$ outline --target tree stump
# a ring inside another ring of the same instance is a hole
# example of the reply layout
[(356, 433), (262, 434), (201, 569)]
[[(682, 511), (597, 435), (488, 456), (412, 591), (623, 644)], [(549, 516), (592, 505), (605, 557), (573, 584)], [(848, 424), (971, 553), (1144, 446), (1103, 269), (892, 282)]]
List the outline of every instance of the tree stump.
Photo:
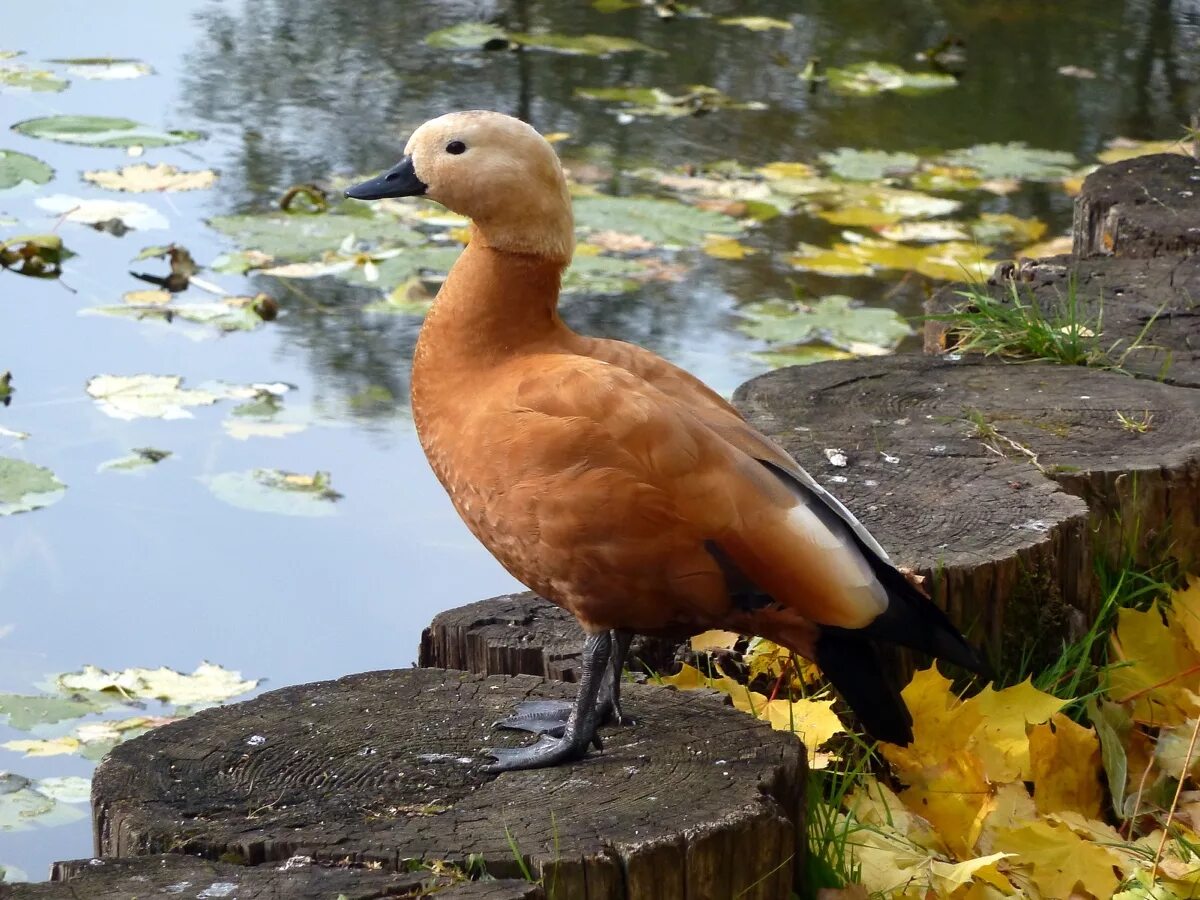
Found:
[[(527, 674), (571, 682), (578, 680), (583, 633), (572, 614), (530, 592), (495, 597), (439, 613), (422, 633), (418, 662), (421, 667), (460, 669), (480, 674)], [(669, 641), (639, 636), (631, 649), (630, 660), (638, 659), (654, 671), (664, 670), (674, 658), (675, 644)]]
[(545, 900), (540, 886), (527, 881), (457, 882), (452, 878), (427, 872), (389, 873), (362, 868), (335, 868), (315, 866), (298, 857), (279, 866), (247, 867), (173, 854), (126, 859), (92, 859), (56, 863), (49, 883), (0, 885), (0, 900), (134, 900), (153, 897), (194, 898), (270, 898), (276, 900), (370, 900), (378, 898), (430, 896), (429, 891), (446, 900)]
[(117, 746), (98, 768), (92, 789), (96, 852), (107, 857), (172, 851), (256, 866), (302, 854), (326, 865), (358, 864), (401, 872), (414, 862), (443, 860), (465, 868), (470, 856), (496, 877), (520, 877), (522, 864), (541, 880), (549, 899), (787, 898), (802, 856), (804, 752), (799, 741), (735, 710), (711, 692), (679, 692), (655, 686), (628, 685), (623, 699), (638, 725), (604, 730), (605, 750), (570, 766), (494, 775), (481, 771), (480, 749), (527, 742), (529, 734), (493, 730), (491, 724), (527, 697), (572, 698), (574, 687), (527, 676), (491, 677), (437, 669), (416, 669), (355, 675), (340, 680), (281, 689), (236, 705), (207, 710)]
[[(753, 424), (782, 444), (814, 477), (838, 496), (900, 563), (926, 575), (933, 596), (959, 626), (983, 636), (996, 654), (1023, 654), (1034, 641), (1050, 652), (1076, 621), (1095, 612), (1093, 553), (1147, 547), (1155, 535), (1175, 541), (1175, 547), (1200, 548), (1200, 392), (1097, 370), (1044, 364), (1010, 365), (977, 357), (954, 360), (922, 355), (831, 362), (777, 370), (739, 387), (734, 401)], [(1144, 433), (1123, 426), (1117, 412), (1138, 419), (1147, 410), (1151, 424)]]
[(1200, 250), (1200, 160), (1179, 154), (1156, 154), (1105, 165), (1087, 177), (1076, 200), (1073, 224), (1073, 255), (1081, 259), (1096, 255), (1134, 258), (1190, 254)]

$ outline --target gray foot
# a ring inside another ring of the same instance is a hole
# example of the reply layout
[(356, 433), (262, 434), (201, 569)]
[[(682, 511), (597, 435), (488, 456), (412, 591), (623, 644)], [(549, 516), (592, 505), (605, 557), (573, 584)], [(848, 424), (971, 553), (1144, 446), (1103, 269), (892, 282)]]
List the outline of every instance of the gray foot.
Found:
[(504, 748), (494, 748), (487, 751), (497, 762), (485, 766), (485, 770), (492, 773), (547, 767), (581, 759), (587, 754), (588, 744), (577, 739), (555, 738), (544, 735), (532, 746), (508, 749)]
[(574, 705), (565, 701), (551, 700), (531, 700), (520, 703), (512, 715), (495, 723), (494, 727), (505, 729), (519, 730), (541, 735), (549, 735), (556, 738), (562, 737), (569, 716)]

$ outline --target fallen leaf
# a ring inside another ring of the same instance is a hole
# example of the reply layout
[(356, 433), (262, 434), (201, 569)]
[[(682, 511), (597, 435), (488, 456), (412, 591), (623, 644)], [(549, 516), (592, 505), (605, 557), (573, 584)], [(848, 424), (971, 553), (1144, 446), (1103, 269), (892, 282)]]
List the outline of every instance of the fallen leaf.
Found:
[(894, 91), (901, 94), (918, 94), (953, 88), (958, 82), (952, 75), (935, 72), (912, 72), (894, 64), (869, 61), (851, 65), (844, 68), (829, 68), (826, 74), (830, 88), (838, 93), (862, 96), (867, 96), (889, 91)]
[(1181, 628), (1168, 628), (1159, 606), (1143, 611), (1125, 608), (1118, 610), (1117, 624), (1111, 638), (1114, 659), (1127, 664), (1113, 667), (1110, 672), (1109, 696), (1119, 703), (1132, 703), (1132, 718), (1141, 723), (1164, 726), (1178, 725), (1200, 714), (1200, 699), (1190, 689), (1195, 686), (1200, 668), (1200, 653), (1188, 643), (1186, 632)]
[(1048, 723), (1035, 725), (1029, 732), (1028, 738), (1031, 775), (1034, 785), (1034, 798), (1038, 811), (1043, 814), (1065, 811), (1075, 812), (1092, 819), (1100, 818), (1103, 795), (1100, 778), (1101, 770), (1101, 746), (1095, 731), (1077, 724), (1057, 711)]
[(1073, 896), (1078, 885), (1097, 898), (1111, 897), (1120, 882), (1113, 870), (1120, 861), (1111, 851), (1081, 838), (1064, 825), (1036, 821), (1029, 824), (1003, 832), (997, 836), (997, 845), (1005, 852), (1013, 854), (1017, 858), (1007, 861), (1011, 868), (1026, 872), (1045, 898), (1067, 898)]
[(218, 665), (203, 662), (190, 675), (164, 667), (155, 669), (131, 668), (120, 671), (108, 671), (89, 665), (78, 672), (65, 673), (55, 676), (54, 684), (61, 691), (112, 693), (126, 699), (157, 700), (174, 705), (189, 706), (218, 703), (253, 690), (259, 681), (242, 679), (240, 672), (228, 670)]
[(207, 189), (214, 185), (218, 176), (211, 170), (183, 171), (172, 165), (162, 163), (155, 165), (141, 163), (128, 166), (116, 171), (87, 171), (82, 174), (84, 179), (106, 189), (129, 192), (169, 192)]
[(69, 85), (68, 81), (47, 70), (33, 69), (20, 64), (0, 63), (0, 90), (8, 91), (58, 92), (63, 90)]
[(126, 80), (153, 74), (153, 68), (140, 60), (126, 58), (92, 57), (50, 59), (49, 62), (67, 65), (69, 74), (91, 80)]

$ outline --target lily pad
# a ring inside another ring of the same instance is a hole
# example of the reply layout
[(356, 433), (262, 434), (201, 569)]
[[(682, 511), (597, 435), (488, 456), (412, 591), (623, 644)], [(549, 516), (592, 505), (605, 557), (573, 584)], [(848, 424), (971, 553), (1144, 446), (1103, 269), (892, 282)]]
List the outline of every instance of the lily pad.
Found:
[(95, 226), (117, 220), (128, 229), (143, 230), (160, 230), (169, 228), (169, 222), (160, 212), (145, 204), (133, 201), (87, 200), (64, 194), (56, 194), (48, 197), (38, 198), (35, 202), (37, 206), (49, 212), (61, 215), (68, 221)]
[(847, 226), (872, 226), (893, 224), (904, 220), (934, 218), (955, 212), (963, 205), (960, 201), (878, 184), (862, 184), (850, 182), (842, 185), (833, 191), (818, 193), (809, 197), (807, 204), (808, 211), (833, 224)]
[(170, 451), (159, 450), (154, 448), (145, 447), (133, 449), (128, 455), (102, 463), (98, 467), (97, 472), (113, 471), (121, 473), (130, 473), (137, 472), (156, 465), (172, 455)]
[(39, 782), (10, 772), (1, 772), (0, 777), (0, 831), (23, 831), (38, 827), (53, 827), (72, 823), (86, 818), (88, 814), (69, 803), (63, 803), (39, 789)]
[(126, 80), (144, 76), (154, 73), (151, 66), (139, 60), (130, 58), (90, 57), (52, 59), (48, 62), (67, 65), (69, 74), (91, 80)]
[(509, 45), (507, 31), (497, 25), (481, 22), (463, 22), (431, 33), (425, 37), (424, 44), (437, 49), (462, 50), (503, 49)]
[(690, 85), (684, 94), (674, 95), (657, 88), (620, 87), (602, 88), (577, 88), (575, 94), (581, 98), (621, 104), (618, 108), (622, 114), (627, 116), (664, 117), (671, 118), (704, 115), (720, 109), (747, 110), (766, 110), (766, 104), (757, 101), (741, 102), (734, 100), (719, 90), (705, 85)]
[(60, 115), (26, 120), (11, 127), (16, 131), (29, 137), (48, 139), (71, 144), (82, 144), (90, 146), (127, 148), (133, 146), (154, 147), (169, 146), (197, 140), (203, 137), (201, 132), (180, 130), (160, 131), (125, 118), (72, 115)]
[(646, 52), (661, 55), (662, 52), (636, 40), (619, 36), (590, 34), (573, 36), (551, 33), (514, 33), (508, 35), (509, 40), (524, 47), (570, 55), (579, 55), (603, 57), (621, 53), (636, 52)]
[(983, 179), (1016, 179), (1028, 181), (1058, 181), (1069, 175), (1072, 169), (1077, 163), (1073, 154), (1061, 151), (1054, 151), (1032, 148), (1022, 142), (1012, 142), (1005, 144), (983, 144), (948, 152), (939, 158), (945, 165), (975, 169)]
[(63, 90), (69, 85), (69, 81), (56, 75), (51, 71), (34, 69), (18, 64), (0, 64), (0, 90), (22, 90), (42, 92), (59, 92)]
[(752, 31), (761, 32), (776, 30), (793, 30), (793, 25), (787, 21), (765, 16), (741, 16), (722, 18), (718, 20), (718, 24), (741, 27)]
[(605, 295), (626, 293), (635, 290), (641, 284), (640, 277), (646, 275), (646, 270), (639, 261), (622, 257), (577, 254), (564, 274), (562, 288), (564, 293), (592, 295)]
[(802, 345), (774, 350), (762, 351), (750, 354), (752, 358), (774, 369), (794, 365), (807, 365), (823, 361), (854, 358), (856, 354), (822, 343), (811, 343)]
[(1191, 155), (1187, 143), (1184, 139), (1149, 141), (1144, 141), (1120, 137), (1107, 141), (1104, 151), (1097, 154), (1097, 158), (1101, 163), (1110, 164), (1146, 155), (1165, 153), (1184, 155)]
[(15, 151), (0, 149), (0, 190), (11, 188), (22, 184), (39, 185), (48, 183), (53, 177), (54, 171), (50, 166), (34, 157)]
[(235, 507), (259, 512), (306, 517), (332, 516), (338, 513), (334, 502), (342, 496), (331, 488), (328, 473), (319, 472), (310, 476), (271, 469), (255, 469), (247, 471), (223, 473), (201, 479), (217, 498)]
[(79, 671), (57, 675), (53, 683), (61, 691), (77, 691), (110, 694), (126, 699), (143, 700), (157, 700), (174, 705), (189, 706), (218, 703), (251, 691), (259, 684), (258, 680), (243, 679), (240, 672), (232, 671), (211, 663), (203, 662), (190, 675), (164, 667), (155, 669), (131, 668), (120, 671), (108, 671), (89, 665)]
[(779, 300), (760, 301), (740, 307), (738, 313), (749, 320), (737, 326), (745, 334), (774, 344), (797, 345), (820, 341), (850, 352), (863, 345), (869, 345), (885, 352), (892, 349), (904, 338), (914, 333), (904, 319), (891, 309), (863, 306), (848, 296), (832, 295), (821, 298), (812, 304), (786, 302)]
[(868, 61), (841, 68), (831, 68), (826, 73), (829, 85), (836, 92), (850, 95), (867, 96), (889, 91), (894, 91), (901, 94), (920, 94), (952, 88), (958, 83), (952, 75), (934, 72), (912, 72), (894, 64)]
[(900, 244), (880, 239), (858, 237), (853, 241), (840, 242), (826, 248), (803, 245), (789, 260), (795, 268), (833, 276), (872, 275), (882, 271), (914, 271), (934, 279), (953, 281), (979, 281), (988, 276), (993, 266), (985, 261), (990, 248), (971, 243), (950, 241), (917, 246)]
[(216, 183), (217, 175), (211, 170), (183, 171), (172, 165), (166, 164), (149, 165), (141, 163), (124, 167), (115, 171), (88, 171), (83, 173), (83, 179), (108, 190), (140, 193), (147, 192), (168, 192), (208, 189)]
[(280, 260), (312, 260), (326, 253), (333, 253), (349, 240), (374, 246), (417, 246), (426, 240), (419, 232), (406, 228), (387, 216), (370, 217), (333, 213), (311, 215), (274, 213), (265, 215), (239, 215), (214, 217), (207, 222), (210, 226), (236, 240), (242, 249), (258, 251)]
[(639, 235), (658, 246), (675, 247), (690, 247), (702, 245), (707, 234), (733, 234), (742, 230), (741, 224), (733, 217), (673, 201), (647, 197), (616, 197), (604, 195), (594, 195), (575, 199), (575, 224), (581, 231), (615, 231)]
[[(28, 757), (45, 757), (75, 754), (90, 760), (99, 760), (119, 743), (176, 720), (177, 717), (137, 716), (125, 719), (85, 723), (74, 728), (70, 734), (45, 739), (12, 740), (0, 745), (5, 749), (23, 754)], [(59, 785), (54, 785), (51, 790), (57, 790)]]
[(105, 708), (111, 702), (104, 699), (73, 695), (67, 696), (50, 694), (32, 695), (0, 694), (0, 716), (6, 717), (6, 724), (12, 728), (23, 731), (28, 731), (39, 725), (53, 724), (82, 717)]
[(291, 388), (283, 384), (232, 385), (223, 383), (206, 384), (196, 389), (182, 388), (182, 377), (141, 374), (132, 376), (99, 375), (90, 379), (87, 385), (87, 393), (94, 398), (102, 411), (115, 418), (130, 420), (138, 418), (161, 418), (168, 419), (191, 418), (190, 407), (211, 405), (223, 399), (250, 399), (264, 390), (279, 394), (285, 393)]
[[(79, 312), (84, 315), (99, 315), (143, 321), (155, 321), (167, 324), (182, 322), (209, 327), (211, 335), (241, 331), (252, 331), (262, 326), (265, 320), (258, 305), (264, 295), (253, 297), (223, 297), (219, 300), (204, 302), (173, 302), (172, 294), (162, 291), (138, 291), (125, 294), (126, 303), (86, 308)], [(191, 336), (205, 336), (200, 331)]]
[(860, 150), (842, 147), (832, 152), (821, 153), (820, 160), (836, 176), (847, 180), (878, 181), (888, 177), (905, 175), (915, 171), (920, 162), (918, 157), (909, 153), (890, 153), (873, 150)]
[(57, 502), (64, 496), (66, 487), (49, 469), (18, 459), (0, 457), (0, 517), (47, 507)]

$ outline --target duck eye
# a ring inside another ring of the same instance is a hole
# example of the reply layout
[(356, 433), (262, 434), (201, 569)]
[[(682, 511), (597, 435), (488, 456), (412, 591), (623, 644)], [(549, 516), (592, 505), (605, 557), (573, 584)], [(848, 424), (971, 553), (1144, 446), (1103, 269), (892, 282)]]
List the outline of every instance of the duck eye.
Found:
[(446, 152), (456, 155), (464, 153), (467, 148), (463, 141), (455, 140), (448, 143), (446, 147)]

